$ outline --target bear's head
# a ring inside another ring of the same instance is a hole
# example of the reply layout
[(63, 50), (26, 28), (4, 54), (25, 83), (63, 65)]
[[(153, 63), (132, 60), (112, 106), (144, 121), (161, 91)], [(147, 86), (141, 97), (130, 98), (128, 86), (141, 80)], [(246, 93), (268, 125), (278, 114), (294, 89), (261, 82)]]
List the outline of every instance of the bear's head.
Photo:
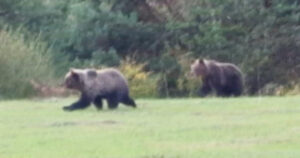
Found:
[(97, 79), (97, 71), (94, 69), (77, 69), (71, 68), (69, 72), (67, 73), (65, 77), (64, 84), (66, 88), (73, 89), (81, 91), (85, 88), (86, 84), (87, 84), (91, 81), (93, 81), (96, 77)]
[(194, 76), (198, 76), (196, 77), (200, 76), (204, 77), (207, 73), (207, 71), (206, 60), (204, 59), (197, 59), (197, 61), (196, 59), (192, 65), (191, 63), (190, 70), (190, 74)]
[(83, 86), (84, 83), (83, 80), (82, 74), (84, 73), (79, 70), (75, 69), (71, 68), (73, 69), (69, 69), (71, 70), (66, 74), (64, 82), (65, 87), (70, 89), (81, 90)]

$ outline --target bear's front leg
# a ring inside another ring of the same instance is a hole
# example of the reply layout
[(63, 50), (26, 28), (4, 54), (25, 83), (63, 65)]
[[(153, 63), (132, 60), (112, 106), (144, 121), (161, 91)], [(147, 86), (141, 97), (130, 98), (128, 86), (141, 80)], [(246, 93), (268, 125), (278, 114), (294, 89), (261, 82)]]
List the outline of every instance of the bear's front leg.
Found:
[(204, 97), (208, 95), (212, 90), (211, 86), (207, 83), (204, 82), (203, 85), (199, 91), (199, 96)]
[(112, 110), (117, 108), (118, 106), (118, 102), (119, 104), (118, 98), (116, 93), (112, 93), (114, 94), (110, 94), (106, 99), (107, 99), (108, 107), (108, 108)]
[(74, 103), (69, 106), (64, 106), (63, 109), (65, 111), (71, 111), (79, 109), (83, 109), (89, 106), (91, 102), (89, 99), (89, 98), (82, 94), (80, 98), (77, 102)]
[(93, 102), (96, 107), (98, 110), (102, 110), (102, 106), (103, 108), (102, 103), (102, 97), (101, 96), (97, 96)]

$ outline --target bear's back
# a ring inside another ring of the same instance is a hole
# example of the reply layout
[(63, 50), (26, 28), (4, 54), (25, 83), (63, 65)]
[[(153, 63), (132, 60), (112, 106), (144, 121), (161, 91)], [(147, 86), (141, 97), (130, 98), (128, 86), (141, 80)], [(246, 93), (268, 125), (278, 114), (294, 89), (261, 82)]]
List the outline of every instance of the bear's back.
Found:
[(229, 72), (236, 74), (236, 75), (241, 74), (242, 74), (242, 73), (239, 67), (238, 68), (235, 64), (229, 63), (218, 63), (218, 65), (224, 69), (224, 71), (228, 72), (226, 73), (231, 73)]
[(99, 81), (100, 82), (104, 82), (108, 84), (110, 83), (114, 83), (117, 84), (122, 83), (126, 85), (128, 84), (127, 81), (122, 73), (115, 69), (111, 68), (105, 68), (107, 69), (98, 70), (97, 73), (97, 78)]
[(218, 84), (223, 85), (227, 83), (232, 79), (242, 80), (242, 73), (241, 71), (235, 64), (223, 62), (219, 62), (214, 60), (206, 60), (206, 63), (208, 70), (209, 68), (208, 73), (209, 71), (208, 77), (213, 79), (213, 82), (217, 82), (215, 83)]
[(206, 62), (208, 63), (206, 63), (208, 66), (208, 68), (214, 71), (221, 69), (223, 69), (221, 70), (226, 72), (224, 73), (235, 73), (236, 75), (238, 74), (242, 74), (242, 73), (239, 67), (234, 64), (230, 63), (223, 62), (219, 62), (214, 60), (207, 60)]
[(107, 68), (105, 69), (98, 70), (97, 69), (96, 74), (90, 73), (90, 75), (87, 74), (84, 83), (85, 81), (85, 87), (83, 91), (86, 94), (92, 98), (96, 97), (97, 95), (101, 94), (105, 95), (113, 93), (117, 93), (120, 95), (125, 95), (129, 93), (128, 85), (127, 81), (123, 75), (118, 70), (111, 68)]
[(126, 91), (127, 93), (128, 89), (128, 83), (126, 79), (125, 78), (122, 73), (115, 69), (111, 68), (106, 68), (108, 69), (104, 69), (97, 71), (97, 83), (101, 84), (99, 87), (104, 91), (115, 91), (113, 90)]

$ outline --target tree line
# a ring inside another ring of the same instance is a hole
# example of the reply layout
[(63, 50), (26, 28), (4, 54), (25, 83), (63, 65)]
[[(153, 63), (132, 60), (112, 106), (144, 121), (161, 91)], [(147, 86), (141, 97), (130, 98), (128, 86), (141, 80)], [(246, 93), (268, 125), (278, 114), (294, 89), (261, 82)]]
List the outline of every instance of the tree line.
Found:
[(55, 72), (59, 77), (66, 72), (70, 66), (77, 67), (119, 66), (123, 60), (129, 59), (144, 65), (144, 70), (156, 74), (158, 79), (157, 86), (161, 96), (181, 96), (186, 94), (186, 90), (182, 90), (179, 83), (186, 83), (185, 74), (193, 60), (199, 58), (205, 58), (234, 63), (243, 70), (246, 80), (246, 93), (251, 94), (256, 94), (264, 87), (269, 84), (281, 85), (292, 89), (299, 82), (300, 68), (300, 55), (298, 51), (300, 46), (299, 37), (300, 29), (299, 25), (300, 19), (300, 0), (254, 0), (250, 1), (230, 0), (225, 1), (221, 0), (104, 0), (53, 0), (49, 1), (35, 0), (0, 0), (0, 27), (3, 29), (7, 27), (17, 30), (21, 27), (26, 39), (37, 35), (52, 51), (52, 55), (55, 63)]

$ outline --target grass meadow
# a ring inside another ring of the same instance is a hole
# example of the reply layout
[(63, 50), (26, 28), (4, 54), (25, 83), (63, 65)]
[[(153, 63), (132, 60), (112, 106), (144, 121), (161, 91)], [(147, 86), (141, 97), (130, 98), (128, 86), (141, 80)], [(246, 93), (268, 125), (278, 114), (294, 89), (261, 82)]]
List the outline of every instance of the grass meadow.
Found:
[(105, 109), (99, 112), (93, 107), (80, 111), (68, 112), (61, 111), (62, 106), (72, 103), (77, 98), (59, 99), (48, 99), (42, 100), (38, 99), (28, 100), (4, 101), (0, 102), (0, 158), (300, 158), (300, 95), (291, 97), (261, 97), (188, 99), (137, 99), (138, 109), (132, 109), (121, 105), (119, 109), (112, 111)]

